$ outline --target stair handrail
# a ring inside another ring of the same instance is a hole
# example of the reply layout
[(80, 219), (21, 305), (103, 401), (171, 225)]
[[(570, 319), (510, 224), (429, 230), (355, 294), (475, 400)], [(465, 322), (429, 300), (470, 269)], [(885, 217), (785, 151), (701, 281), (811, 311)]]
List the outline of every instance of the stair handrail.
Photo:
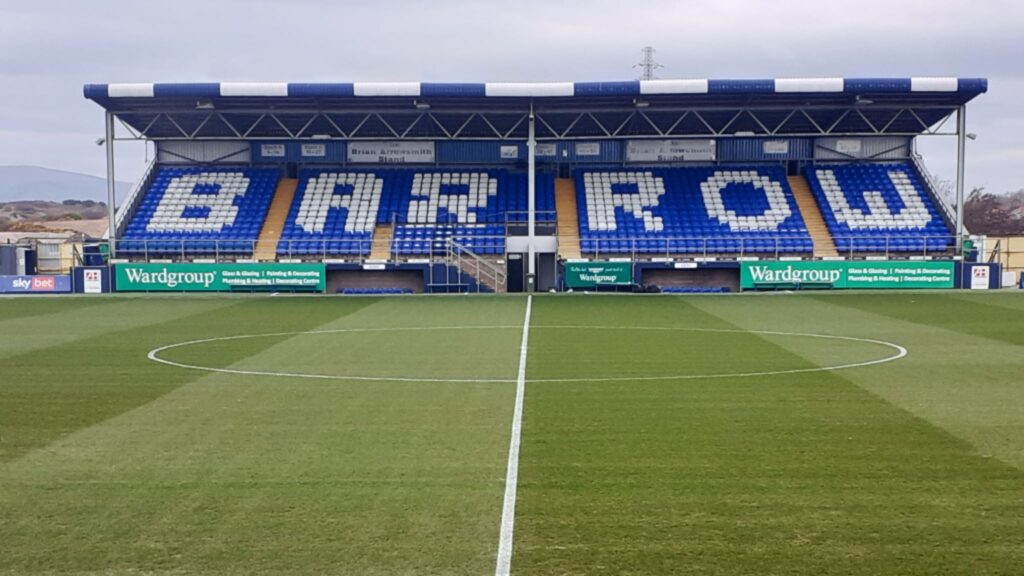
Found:
[(456, 262), (456, 266), (460, 271), (465, 272), (462, 260), (463, 255), (468, 257), (475, 267), (474, 270), (478, 283), (485, 278), (489, 278), (494, 282), (495, 292), (501, 287), (505, 285), (507, 276), (504, 270), (500, 267), (486, 260), (468, 248), (449, 237), (445, 243), (448, 253), (449, 258)]
[(915, 151), (910, 155), (915, 168), (924, 179), (931, 192), (932, 198), (936, 200), (939, 205), (943, 210), (949, 223), (955, 226), (956, 222), (956, 209), (955, 205), (951, 205), (947, 199), (942, 197), (939, 191), (938, 181), (925, 165), (921, 154)]
[[(122, 236), (126, 222), (133, 218), (136, 212), (144, 190), (148, 189), (151, 182), (152, 176), (157, 163), (155, 156), (148, 165), (139, 180), (135, 183), (127, 196), (118, 208), (115, 217), (115, 224), (114, 228), (115, 234), (119, 239)], [(109, 229), (104, 233), (103, 238), (109, 240)]]
[(398, 213), (392, 210), (390, 225), (391, 231), (389, 242), (389, 260), (396, 263), (398, 262), (398, 254), (397, 245), (395, 241), (396, 237)]

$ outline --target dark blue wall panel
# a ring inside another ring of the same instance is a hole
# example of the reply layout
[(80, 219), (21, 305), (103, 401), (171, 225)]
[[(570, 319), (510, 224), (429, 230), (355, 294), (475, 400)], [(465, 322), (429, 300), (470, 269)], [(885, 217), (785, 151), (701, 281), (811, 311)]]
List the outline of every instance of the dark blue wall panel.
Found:
[[(731, 138), (719, 140), (717, 146), (717, 159), (722, 162), (739, 161), (753, 161), (757, 162), (793, 160), (808, 160), (813, 158), (813, 142), (808, 139), (780, 138)], [(789, 149), (787, 153), (765, 153), (765, 142), (788, 142)]]
[[(346, 160), (346, 146), (344, 141), (330, 140), (314, 141), (289, 141), (271, 142), (259, 141), (251, 143), (252, 151), (252, 159), (254, 163), (283, 163), (314, 164), (322, 163), (335, 164), (343, 164)], [(284, 146), (284, 156), (264, 155), (264, 146)], [(303, 145), (324, 148), (324, 156), (303, 155)]]

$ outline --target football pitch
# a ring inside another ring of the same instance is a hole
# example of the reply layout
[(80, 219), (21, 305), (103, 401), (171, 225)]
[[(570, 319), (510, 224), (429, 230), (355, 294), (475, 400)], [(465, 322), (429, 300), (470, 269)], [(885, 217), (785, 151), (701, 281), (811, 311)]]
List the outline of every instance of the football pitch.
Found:
[(716, 296), (632, 296), (568, 295), (386, 298), (231, 296), (0, 298), (0, 574), (360, 574), (494, 574), (510, 564), (512, 574), (1020, 574), (1024, 568), (1024, 293), (910, 292)]

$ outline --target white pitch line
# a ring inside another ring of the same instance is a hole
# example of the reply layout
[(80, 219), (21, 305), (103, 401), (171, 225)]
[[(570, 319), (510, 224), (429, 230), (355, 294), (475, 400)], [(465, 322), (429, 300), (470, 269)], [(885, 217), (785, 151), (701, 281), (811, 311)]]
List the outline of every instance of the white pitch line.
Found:
[[(807, 333), (753, 330), (676, 327), (655, 327), (637, 326), (631, 327), (564, 325), (535, 325), (532, 329), (565, 329), (704, 332), (715, 333), (740, 333), (829, 339), (874, 344), (892, 348), (897, 353), (882, 358), (860, 362), (807, 368), (730, 373), (688, 374), (657, 376), (641, 376), (535, 379), (527, 381), (535, 383), (559, 383), (684, 380), (757, 377), (843, 370), (882, 364), (901, 359), (909, 354), (905, 347), (888, 341), (847, 336)], [(214, 342), (280, 336), (320, 335), (324, 334), (370, 332), (453, 330), (481, 330), (514, 329), (520, 326), (451, 326), (383, 328), (359, 328), (238, 335), (194, 340), (165, 345), (149, 351), (147, 357), (152, 361), (180, 368), (239, 375), (298, 378), (344, 381), (450, 383), (493, 383), (500, 384), (518, 382), (514, 379), (448, 378), (428, 378), (316, 374), (262, 371), (209, 367), (177, 362), (160, 357), (159, 353), (172, 349)]]
[(508, 459), (501, 525), (495, 572), (495, 576), (509, 576), (511, 568), (511, 564), (518, 471), (524, 393), (525, 389), (528, 342), (532, 303), (532, 295), (528, 296), (523, 327), (516, 391)]
[(318, 374), (278, 372), (209, 367), (177, 362), (159, 357), (159, 353), (172, 349), (207, 343), (268, 337), (311, 335), (346, 333), (375, 332), (452, 330), (471, 329), (487, 330), (498, 329), (511, 329), (517, 326), (438, 326), (432, 327), (380, 328), (355, 328), (322, 330), (295, 332), (285, 332), (237, 335), (193, 340), (166, 345), (150, 350), (147, 355), (148, 360), (179, 368), (237, 375), (300, 378), (324, 380), (387, 382), (457, 383), (512, 383), (512, 379), (470, 379), (434, 378), (384, 377), (362, 376), (342, 376)]
[[(744, 333), (766, 335), (816, 338), (875, 344), (893, 349), (897, 353), (883, 358), (854, 363), (806, 368), (748, 372), (657, 376), (605, 377), (542, 379), (535, 379), (530, 382), (545, 383), (613, 382), (626, 380), (635, 381), (653, 381), (757, 377), (833, 371), (877, 365), (901, 359), (908, 355), (908, 351), (904, 346), (883, 340), (845, 336), (809, 333), (755, 330), (700, 328), (644, 327), (629, 327), (633, 330), (660, 331), (684, 331), (718, 333)], [(535, 326), (539, 329), (589, 329), (606, 330), (614, 328), (602, 326)]]

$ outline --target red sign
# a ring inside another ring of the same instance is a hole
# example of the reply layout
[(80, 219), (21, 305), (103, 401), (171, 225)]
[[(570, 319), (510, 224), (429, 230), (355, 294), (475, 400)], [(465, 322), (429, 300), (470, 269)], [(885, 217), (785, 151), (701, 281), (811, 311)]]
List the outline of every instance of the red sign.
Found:
[(54, 276), (33, 276), (32, 280), (31, 291), (54, 291), (56, 282)]

